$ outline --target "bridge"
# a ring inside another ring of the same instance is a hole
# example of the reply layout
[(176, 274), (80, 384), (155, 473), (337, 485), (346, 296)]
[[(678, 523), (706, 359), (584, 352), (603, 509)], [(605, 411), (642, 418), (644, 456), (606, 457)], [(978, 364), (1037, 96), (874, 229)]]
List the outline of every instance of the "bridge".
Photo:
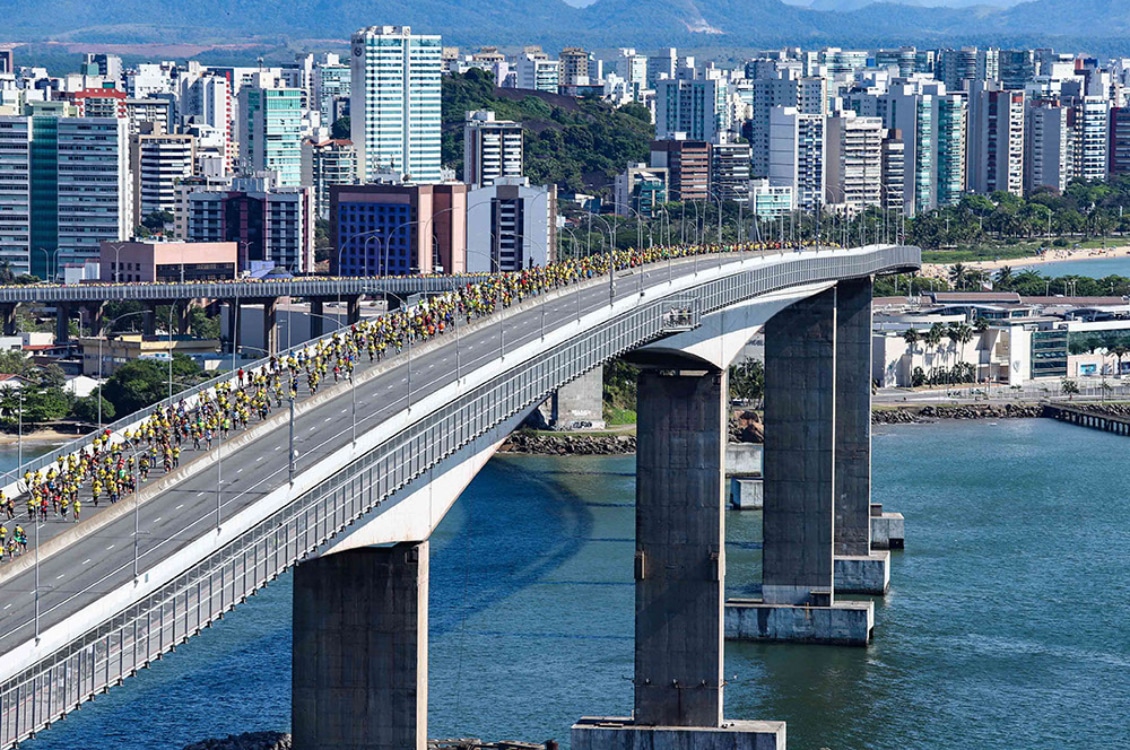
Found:
[[(225, 301), (238, 306), (250, 305), (264, 307), (265, 342), (272, 354), (278, 349), (276, 305), (281, 298), (302, 298), (310, 301), (314, 315), (311, 322), (314, 337), (321, 335), (323, 307), (328, 301), (347, 304), (346, 319), (351, 323), (359, 320), (361, 300), (366, 296), (382, 296), (394, 302), (409, 295), (438, 293), (451, 290), (453, 284), (473, 282), (484, 277), (476, 273), (454, 276), (412, 276), (349, 278), (301, 277), (232, 280), (228, 281), (139, 283), (90, 283), (74, 285), (44, 284), (0, 287), (0, 317), (5, 335), (14, 335), (16, 330), (16, 311), (20, 305), (39, 304), (54, 306), (57, 311), (56, 340), (63, 343), (69, 339), (69, 322), (74, 311), (86, 310), (93, 336), (102, 336), (101, 309), (108, 302), (141, 302), (151, 308), (196, 300)], [(186, 305), (181, 305), (179, 324), (183, 331), (186, 321)], [(146, 325), (153, 327), (152, 316)]]
[[(11, 748), (182, 644), (294, 566), (293, 730), (296, 748), (424, 748), (426, 742), (428, 537), (458, 495), (511, 431), (551, 393), (612, 358), (625, 356), (641, 366), (638, 407), (635, 716), (581, 720), (573, 729), (573, 748), (784, 748), (784, 723), (724, 720), (722, 638), (867, 643), (873, 603), (836, 600), (843, 581), (889, 577), (887, 554), (870, 550), (870, 300), (873, 275), (917, 270), (921, 260), (917, 247), (872, 246), (847, 250), (703, 255), (616, 272), (544, 293), (366, 367), (352, 381), (327, 387), (189, 461), (127, 499), (66, 530), (0, 571), (0, 741)], [(725, 602), (723, 486), (727, 403), (726, 369), (752, 335), (764, 328), (766, 339), (766, 420), (763, 594), (760, 600)]]

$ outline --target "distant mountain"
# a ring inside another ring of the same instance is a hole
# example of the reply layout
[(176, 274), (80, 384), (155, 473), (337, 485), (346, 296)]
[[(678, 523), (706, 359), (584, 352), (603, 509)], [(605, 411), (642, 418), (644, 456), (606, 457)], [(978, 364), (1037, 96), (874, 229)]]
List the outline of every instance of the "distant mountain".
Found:
[[(459, 46), (541, 44), (553, 49), (572, 44), (601, 48), (631, 45), (645, 49), (666, 46), (742, 49), (783, 45), (865, 47), (885, 45), (954, 46), (969, 44), (1005, 46), (1054, 46), (1113, 54), (1130, 52), (1130, 4), (1123, 0), (1031, 0), (1006, 9), (988, 5), (1009, 0), (984, 0), (986, 4), (968, 8), (924, 7), (907, 3), (967, 3), (975, 0), (913, 0), (867, 4), (852, 10), (818, 10), (768, 0), (600, 0), (584, 8), (573, 7), (579, 0), (376, 0), (152, 0), (119, 0), (97, 4), (84, 0), (37, 0), (7, 4), (1, 42), (54, 40), (101, 42), (244, 42), (250, 39), (344, 39), (359, 27), (378, 24), (409, 25), (419, 32), (442, 34), (445, 43)], [(812, 0), (842, 8), (854, 7), (862, 0)]]
[(8, 40), (68, 40), (115, 41), (138, 34), (153, 35), (152, 29), (174, 29), (173, 40), (167, 35), (151, 41), (243, 41), (248, 33), (260, 37), (320, 38), (345, 38), (359, 28), (372, 25), (408, 25), (420, 33), (439, 33), (451, 44), (538, 43), (556, 28), (578, 26), (581, 11), (560, 0), (418, 0), (408, 3), (399, 0), (167, 0), (116, 0), (106, 3), (92, 3), (81, 0), (38, 0), (13, 4), (6, 12), (2, 32)]

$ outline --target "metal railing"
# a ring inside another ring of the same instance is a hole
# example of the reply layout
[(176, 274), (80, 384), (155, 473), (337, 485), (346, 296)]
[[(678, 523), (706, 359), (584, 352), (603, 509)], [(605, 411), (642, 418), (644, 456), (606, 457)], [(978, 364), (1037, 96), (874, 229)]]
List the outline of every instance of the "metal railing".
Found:
[[(437, 407), (250, 528), (245, 534), (191, 566), (155, 591), (0, 685), (0, 747), (11, 747), (187, 640), (286, 570), (366, 516), (388, 498), (495, 427), (534, 407), (560, 386), (608, 360), (674, 331), (699, 325), (702, 316), (749, 298), (792, 286), (905, 270), (918, 266), (918, 248), (894, 247), (863, 254), (786, 255), (779, 263), (735, 268), (733, 273), (663, 299), (646, 302), (605, 322), (595, 325), (496, 376), (484, 384)], [(262, 493), (266, 482), (286, 483), (284, 467), (245, 491)], [(591, 283), (573, 287), (573, 294), (593, 287)], [(184, 540), (186, 532), (179, 530), (169, 537)], [(164, 553), (160, 545), (148, 552)]]
[(24, 286), (0, 286), (0, 304), (59, 303), (95, 303), (111, 301), (148, 301), (157, 302), (188, 299), (241, 299), (246, 301), (284, 297), (312, 297), (326, 299), (373, 293), (373, 284), (379, 284), (382, 289), (402, 294), (443, 292), (450, 289), (452, 277), (463, 283), (481, 280), (483, 274), (465, 274), (457, 276), (405, 276), (340, 278), (298, 277), (285, 279), (241, 280), (205, 282), (114, 283), (102, 282), (74, 285), (41, 284)]

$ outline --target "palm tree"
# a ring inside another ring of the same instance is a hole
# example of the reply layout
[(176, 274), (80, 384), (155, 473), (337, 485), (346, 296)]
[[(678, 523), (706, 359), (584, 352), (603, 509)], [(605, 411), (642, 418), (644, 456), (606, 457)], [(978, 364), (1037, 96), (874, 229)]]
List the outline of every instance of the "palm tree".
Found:
[(1117, 373), (1120, 378), (1122, 374), (1122, 362), (1123, 358), (1130, 354), (1130, 348), (1123, 344), (1119, 344), (1111, 348), (1110, 352), (1116, 357), (1118, 365)]
[(934, 348), (936, 353), (937, 348), (945, 336), (945, 332), (946, 328), (940, 323), (934, 323), (932, 327), (925, 333), (923, 339), (927, 345)]
[(1010, 266), (1003, 266), (998, 271), (995, 278), (995, 282), (996, 286), (1002, 289), (1007, 290), (1011, 289), (1014, 278), (1012, 270)]
[(915, 352), (916, 344), (922, 339), (920, 332), (914, 328), (909, 328), (903, 333), (903, 338), (909, 347), (912, 356)]
[(968, 270), (962, 263), (957, 263), (949, 269), (949, 278), (951, 283), (955, 289), (960, 289), (964, 288), (966, 283)]
[(973, 331), (979, 334), (981, 334), (988, 330), (989, 326), (989, 321), (983, 317), (979, 317), (975, 319), (973, 326)]

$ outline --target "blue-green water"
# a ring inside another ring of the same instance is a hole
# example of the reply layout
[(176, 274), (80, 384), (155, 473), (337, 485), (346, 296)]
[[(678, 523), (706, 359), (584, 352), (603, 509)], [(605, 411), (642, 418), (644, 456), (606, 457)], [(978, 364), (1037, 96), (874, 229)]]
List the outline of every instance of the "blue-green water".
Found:
[[(907, 516), (908, 549), (894, 555), (891, 593), (877, 604), (875, 642), (866, 649), (727, 644), (726, 715), (731, 718), (787, 720), (791, 750), (939, 748), (1130, 748), (1130, 617), (1125, 574), (1130, 560), (1130, 501), (1126, 471), (1127, 439), (1042, 420), (887, 427), (875, 434), (874, 451), (875, 499)], [(504, 458), (490, 462), (432, 538), (430, 734), (567, 741), (569, 724), (583, 714), (623, 715), (631, 710), (633, 458)], [(31, 749), (179, 748), (192, 740), (256, 729), (286, 729), (289, 723), (290, 579), (285, 577), (179, 651), (25, 745)], [(730, 579), (734, 587), (749, 579), (759, 527), (758, 513), (729, 513)]]
[(1068, 276), (1076, 276), (1096, 278), (1103, 278), (1113, 275), (1130, 277), (1130, 255), (1121, 257), (1085, 259), (1086, 260), (1067, 260), (1035, 265), (1024, 265), (1020, 260), (1013, 268), (1014, 272), (1032, 269), (1049, 278)]

